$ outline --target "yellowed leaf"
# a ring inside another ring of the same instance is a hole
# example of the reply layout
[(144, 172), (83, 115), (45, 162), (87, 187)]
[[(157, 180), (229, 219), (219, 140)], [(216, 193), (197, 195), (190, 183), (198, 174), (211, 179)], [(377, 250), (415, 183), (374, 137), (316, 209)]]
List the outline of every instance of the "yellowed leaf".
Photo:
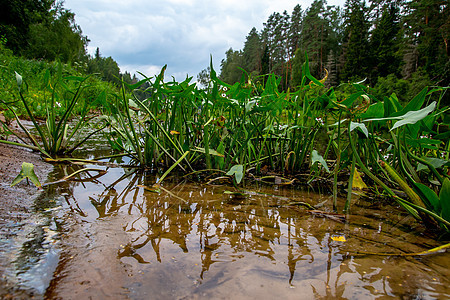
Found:
[(346, 240), (345, 236), (333, 236), (330, 238), (334, 241), (342, 242), (346, 242)]
[(362, 190), (366, 188), (367, 188), (367, 186), (363, 181), (359, 172), (355, 169), (352, 186), (353, 189)]

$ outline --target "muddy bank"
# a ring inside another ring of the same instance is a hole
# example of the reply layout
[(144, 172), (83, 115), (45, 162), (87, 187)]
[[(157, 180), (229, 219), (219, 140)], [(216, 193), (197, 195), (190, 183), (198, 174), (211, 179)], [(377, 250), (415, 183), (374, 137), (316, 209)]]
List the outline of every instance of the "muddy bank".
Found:
[(0, 143), (0, 252), (2, 253), (0, 257), (0, 298), (27, 298), (38, 293), (34, 289), (21, 286), (20, 271), (16, 269), (20, 267), (20, 256), (23, 255), (24, 245), (31, 243), (37, 238), (46, 239), (46, 234), (42, 232), (42, 228), (37, 225), (41, 222), (34, 211), (34, 201), (41, 193), (31, 182), (27, 184), (26, 179), (12, 188), (10, 184), (19, 173), (23, 162), (27, 162), (32, 163), (35, 167), (35, 172), (41, 182), (45, 182), (48, 175), (53, 169), (53, 166), (43, 161), (38, 154), (26, 149)]

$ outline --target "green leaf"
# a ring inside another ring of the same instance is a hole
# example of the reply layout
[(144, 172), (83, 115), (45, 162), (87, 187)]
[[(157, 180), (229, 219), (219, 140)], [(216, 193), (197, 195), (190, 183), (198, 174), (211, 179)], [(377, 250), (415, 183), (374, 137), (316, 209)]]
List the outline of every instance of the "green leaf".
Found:
[(342, 105), (346, 106), (347, 108), (351, 107), (351, 106), (355, 101), (357, 99), (363, 95), (365, 93), (362, 91), (355, 93), (351, 95), (347, 98), (341, 102), (339, 103)]
[(398, 112), (393, 115), (393, 116), (402, 115), (406, 113), (411, 111), (415, 111), (419, 110), (422, 106), (425, 100), (425, 97), (427, 93), (428, 87), (426, 87), (418, 94), (407, 104), (405, 108)]
[(41, 182), (40, 184), (39, 180), (34, 171), (34, 165), (30, 163), (23, 162), (21, 171), (20, 171), (19, 175), (15, 178), (11, 184), (11, 187), (17, 184), (23, 180), (23, 179), (28, 178), (32, 181), (32, 183), (36, 185), (36, 187), (41, 187)]
[(351, 122), (350, 125), (350, 131), (352, 131), (356, 128), (358, 128), (364, 133), (367, 138), (368, 138), (368, 131), (365, 125), (366, 124), (354, 122)]
[(397, 121), (391, 129), (391, 131), (397, 128), (407, 124), (414, 124), (419, 121), (423, 119), (430, 113), (434, 110), (436, 106), (436, 102), (432, 102), (430, 105), (420, 110), (416, 111), (410, 111), (399, 117), (403, 118), (401, 120)]
[(394, 114), (402, 109), (402, 107), (398, 100), (398, 99), (395, 93), (394, 93), (382, 103), (384, 103), (384, 116), (387, 117), (388, 117)]
[(439, 197), (442, 210), (441, 215), (444, 219), (450, 221), (450, 181), (447, 177), (444, 181), (440, 191)]
[(326, 163), (326, 162), (322, 156), (315, 150), (313, 150), (311, 154), (311, 163), (314, 164), (317, 162), (321, 164), (326, 170), (329, 174), (330, 171)]
[(419, 121), (423, 119), (434, 110), (436, 106), (436, 102), (432, 102), (431, 104), (424, 108), (420, 110), (416, 111), (410, 111), (401, 116), (397, 116), (381, 118), (376, 118), (368, 119), (364, 120), (364, 122), (375, 121), (379, 121), (398, 120), (391, 129), (392, 130), (407, 124), (414, 124)]
[(369, 106), (368, 110), (360, 116), (362, 119), (375, 118), (382, 118), (384, 115), (384, 104), (381, 102), (377, 102), (379, 103), (375, 103)]
[[(448, 161), (444, 159), (434, 158), (424, 157), (424, 161), (425, 160), (428, 162), (436, 169), (440, 168), (449, 162), (450, 161)], [(420, 163), (419, 162), (417, 169), (417, 171), (426, 170), (429, 168), (427, 166)]]
[(436, 193), (427, 186), (421, 183), (416, 182), (415, 185), (420, 191), (422, 195), (426, 198), (424, 202), (430, 204), (432, 209), (437, 213), (439, 214), (440, 210), (441, 212), (441, 207), (439, 198)]
[(309, 79), (317, 85), (319, 86), (323, 86), (325, 85), (311, 75), (309, 67), (309, 62), (307, 54), (305, 52), (305, 62), (303, 66), (303, 72), (308, 79)]
[(243, 177), (243, 165), (234, 165), (226, 174), (226, 175), (231, 176), (235, 175), (236, 183), (238, 184), (240, 183)]

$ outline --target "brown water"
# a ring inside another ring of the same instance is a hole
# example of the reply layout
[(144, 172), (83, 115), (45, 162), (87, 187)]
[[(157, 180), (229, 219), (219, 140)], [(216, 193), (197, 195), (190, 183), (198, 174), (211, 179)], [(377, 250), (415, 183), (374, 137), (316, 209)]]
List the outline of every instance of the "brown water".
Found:
[[(132, 173), (133, 169), (109, 168), (107, 174), (90, 182), (68, 182), (48, 187), (46, 198), (57, 199), (53, 208), (58, 254), (58, 263), (45, 296), (49, 298), (76, 299), (211, 299), (374, 299), (450, 299), (450, 253), (410, 257), (358, 254), (359, 250), (377, 253), (415, 253), (441, 245), (423, 233), (424, 229), (402, 211), (385, 203), (373, 203), (355, 199), (345, 223), (323, 214), (311, 212), (302, 207), (288, 204), (301, 201), (317, 206), (322, 212), (331, 212), (332, 195), (299, 190), (289, 186), (247, 185), (245, 197), (228, 195), (224, 191), (233, 191), (233, 187), (204, 185), (189, 182), (181, 178), (167, 179), (162, 185), (167, 191), (156, 193), (145, 190), (141, 185), (151, 186), (157, 180), (153, 176)], [(54, 177), (61, 178), (65, 167), (59, 167)], [(341, 198), (339, 208), (344, 206)]]

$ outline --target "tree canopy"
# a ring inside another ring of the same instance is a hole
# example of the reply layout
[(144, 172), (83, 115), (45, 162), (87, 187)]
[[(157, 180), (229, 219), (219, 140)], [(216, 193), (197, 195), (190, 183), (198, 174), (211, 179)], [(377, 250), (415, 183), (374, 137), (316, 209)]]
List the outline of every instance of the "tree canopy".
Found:
[(434, 84), (448, 85), (450, 76), (450, 49), (448, 43), (450, 32), (450, 19), (448, 2), (436, 0), (398, 0), (394, 1), (376, 0), (365, 1), (357, 0), (347, 0), (343, 8), (327, 5), (326, 0), (316, 0), (304, 11), (300, 5), (295, 6), (291, 14), (285, 11), (281, 13), (276, 12), (270, 15), (259, 32), (254, 26), (247, 36), (242, 50), (229, 49), (221, 65), (221, 78), (226, 82), (232, 84), (240, 80), (243, 69), (250, 74), (264, 74), (273, 73), (283, 78), (283, 88), (296, 89), (301, 79), (301, 67), (307, 52), (312, 75), (322, 79), (328, 73), (328, 85), (337, 85), (341, 82), (365, 79), (368, 84), (375, 86), (380, 78), (417, 79), (416, 74), (426, 75)]

